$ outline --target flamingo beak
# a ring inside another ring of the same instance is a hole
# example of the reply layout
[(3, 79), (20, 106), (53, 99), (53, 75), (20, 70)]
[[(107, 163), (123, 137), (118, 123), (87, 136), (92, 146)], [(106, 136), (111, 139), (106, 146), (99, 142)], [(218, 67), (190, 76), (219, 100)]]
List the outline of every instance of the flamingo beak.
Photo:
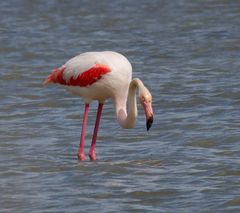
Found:
[(151, 128), (153, 121), (153, 113), (152, 104), (153, 103), (144, 101), (142, 104), (143, 106), (146, 118), (146, 125), (147, 131)]

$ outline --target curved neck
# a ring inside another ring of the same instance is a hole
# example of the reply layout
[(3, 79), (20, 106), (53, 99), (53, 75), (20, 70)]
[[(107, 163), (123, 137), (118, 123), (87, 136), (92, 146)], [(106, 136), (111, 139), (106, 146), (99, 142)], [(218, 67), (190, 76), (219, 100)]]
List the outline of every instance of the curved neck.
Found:
[[(132, 80), (129, 86), (128, 93), (127, 92), (121, 96), (119, 97), (115, 97), (115, 104), (117, 119), (120, 125), (124, 128), (132, 128), (135, 126), (135, 122), (137, 117), (138, 112), (137, 112), (136, 93), (137, 87), (140, 91), (140, 89), (144, 87), (144, 86), (141, 80), (136, 78)], [(128, 107), (128, 111), (127, 109)]]

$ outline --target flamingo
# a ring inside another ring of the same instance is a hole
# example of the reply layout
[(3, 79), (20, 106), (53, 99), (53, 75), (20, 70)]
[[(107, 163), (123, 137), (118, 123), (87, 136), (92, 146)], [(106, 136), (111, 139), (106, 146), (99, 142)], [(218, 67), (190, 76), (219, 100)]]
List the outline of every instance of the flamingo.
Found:
[(94, 131), (93, 133), (92, 142), (88, 153), (90, 160), (95, 161), (96, 159), (96, 143), (100, 120), (104, 103), (106, 99), (111, 98), (114, 104), (117, 120), (121, 127), (126, 128), (134, 128), (137, 115), (136, 91), (139, 90), (139, 100), (144, 110), (146, 118), (146, 127), (148, 132), (153, 122), (152, 95), (139, 78), (132, 79), (132, 66), (126, 57), (119, 53), (110, 51), (105, 51), (101, 52), (89, 52), (83, 53), (72, 58), (59, 68), (54, 69), (50, 75), (46, 79), (43, 84), (46, 85), (52, 83), (56, 83), (65, 86), (68, 91), (75, 95), (81, 96), (85, 103), (85, 108), (83, 117), (83, 121), (79, 147), (78, 150), (78, 160), (85, 160), (84, 145), (89, 108), (90, 103), (94, 100), (98, 101), (98, 107)]

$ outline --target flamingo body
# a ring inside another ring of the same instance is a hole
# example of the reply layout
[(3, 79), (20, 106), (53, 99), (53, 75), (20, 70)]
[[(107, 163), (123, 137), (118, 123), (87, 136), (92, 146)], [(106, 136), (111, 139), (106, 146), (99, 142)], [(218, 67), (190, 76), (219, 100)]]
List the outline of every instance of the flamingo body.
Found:
[(58, 83), (67, 86), (66, 89), (74, 94), (82, 97), (86, 103), (90, 103), (92, 100), (96, 100), (100, 102), (104, 102), (107, 98), (113, 98), (128, 87), (132, 77), (132, 67), (128, 60), (122, 55), (115, 52), (106, 51), (102, 52), (89, 52), (78, 55), (68, 61), (63, 65), (59, 68), (55, 69), (52, 74), (48, 77), (48, 81), (45, 83), (51, 83), (49, 82)]
[[(83, 98), (85, 103), (85, 108), (82, 131), (80, 141), (78, 156), (79, 160), (84, 160), (84, 143), (89, 105), (93, 100), (97, 100), (99, 104), (93, 137), (89, 155), (90, 159), (96, 160), (95, 149), (98, 129), (102, 110), (105, 99), (111, 98), (114, 102), (117, 118), (120, 125), (125, 128), (130, 128), (134, 127), (137, 114), (136, 98), (135, 97), (137, 87), (140, 93), (140, 102), (141, 102), (145, 112), (147, 120), (147, 129), (149, 129), (153, 120), (153, 114), (151, 104), (152, 97), (150, 93), (139, 79), (132, 79), (132, 66), (126, 57), (118, 53), (109, 51), (105, 51), (103, 52), (87, 52), (74, 57), (58, 68), (53, 70), (52, 74), (48, 76), (44, 83), (44, 84), (55, 83), (65, 86), (70, 92)], [(127, 113), (126, 105), (129, 101), (129, 113)]]

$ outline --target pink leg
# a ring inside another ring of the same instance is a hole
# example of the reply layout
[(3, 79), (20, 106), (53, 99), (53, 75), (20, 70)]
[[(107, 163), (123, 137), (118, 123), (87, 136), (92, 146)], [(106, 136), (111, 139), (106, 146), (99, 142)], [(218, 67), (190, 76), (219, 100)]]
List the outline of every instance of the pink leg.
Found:
[(100, 120), (102, 112), (103, 105), (104, 104), (100, 103), (99, 102), (98, 109), (95, 125), (92, 141), (92, 142), (89, 152), (89, 156), (91, 160), (95, 161), (96, 159), (96, 155), (95, 151), (96, 143), (97, 135), (99, 127)]
[(86, 131), (87, 121), (89, 108), (89, 104), (85, 104), (85, 108), (83, 120), (82, 129), (80, 140), (80, 142), (78, 152), (78, 158), (79, 160), (83, 160), (85, 159), (84, 150), (84, 143)]

